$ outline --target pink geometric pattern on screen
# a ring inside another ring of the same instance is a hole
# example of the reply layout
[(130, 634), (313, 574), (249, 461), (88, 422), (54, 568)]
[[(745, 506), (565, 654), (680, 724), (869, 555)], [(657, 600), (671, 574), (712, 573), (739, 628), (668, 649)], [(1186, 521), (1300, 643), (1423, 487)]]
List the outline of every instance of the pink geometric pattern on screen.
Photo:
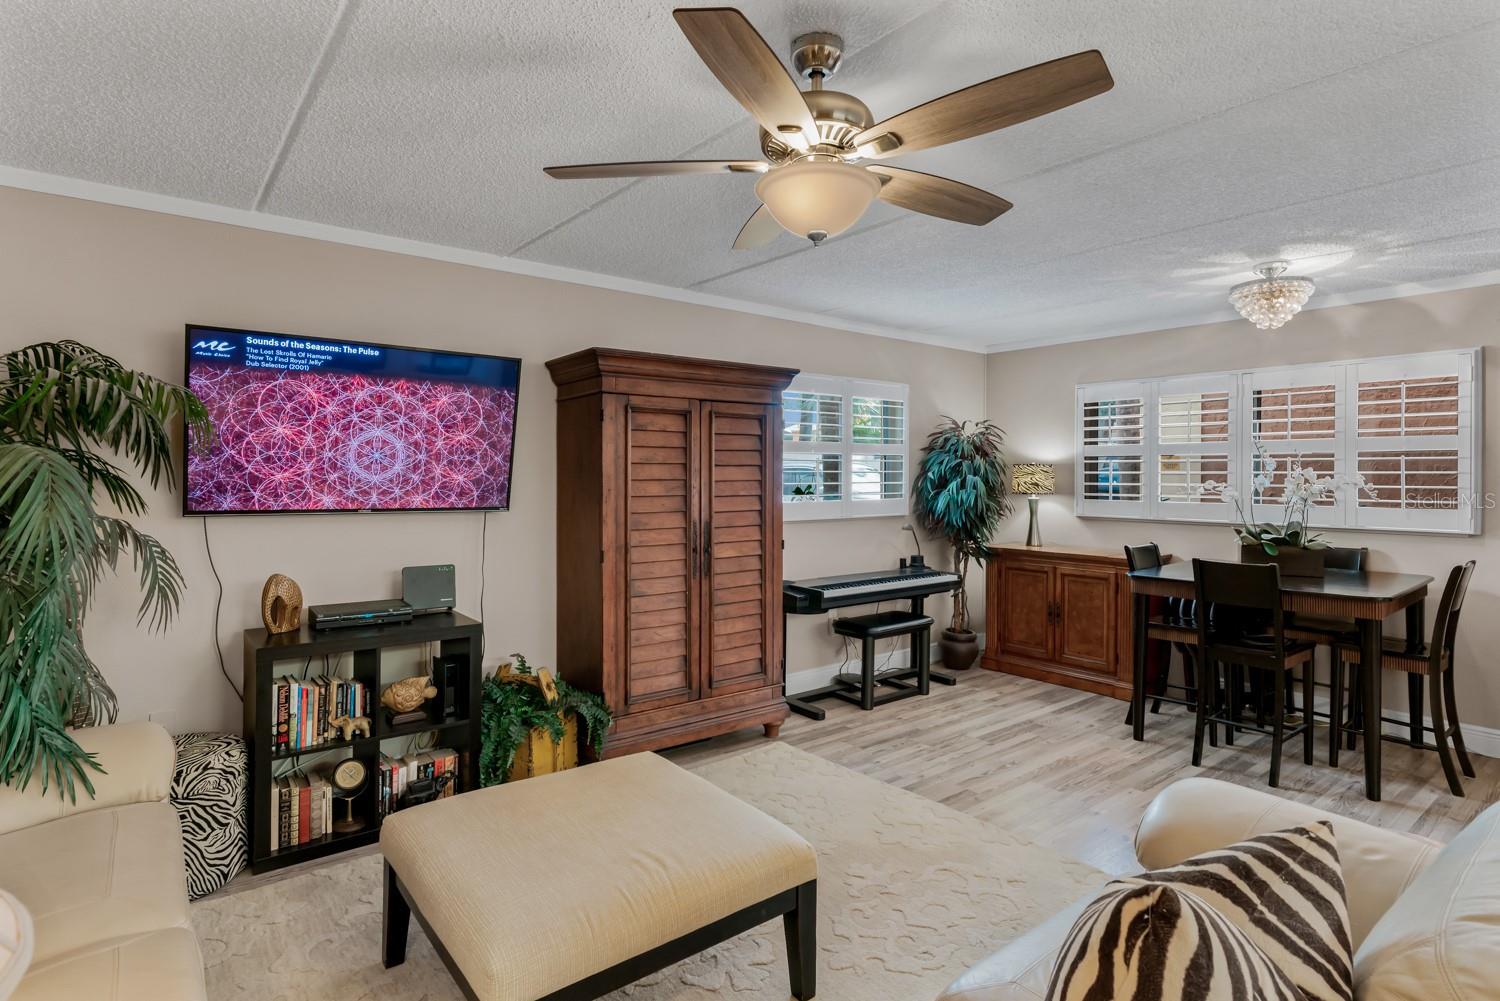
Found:
[(190, 386), (204, 402), (215, 424), (215, 443), (207, 456), (188, 451), (189, 510), (199, 511), (356, 510), (362, 509), (507, 507), (516, 400), (514, 391), (439, 380), (380, 378), (341, 372), (290, 372), (195, 363), (190, 368)]

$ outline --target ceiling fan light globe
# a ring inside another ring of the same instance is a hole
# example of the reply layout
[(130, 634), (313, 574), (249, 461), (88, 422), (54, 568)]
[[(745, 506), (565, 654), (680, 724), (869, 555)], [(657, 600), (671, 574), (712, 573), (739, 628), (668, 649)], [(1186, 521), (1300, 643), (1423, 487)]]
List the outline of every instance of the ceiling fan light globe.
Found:
[(834, 161), (804, 161), (770, 169), (756, 184), (756, 194), (781, 226), (798, 237), (813, 239), (813, 234), (819, 233), (823, 236), (814, 242), (841, 234), (859, 220), (880, 191), (880, 178), (863, 168)]

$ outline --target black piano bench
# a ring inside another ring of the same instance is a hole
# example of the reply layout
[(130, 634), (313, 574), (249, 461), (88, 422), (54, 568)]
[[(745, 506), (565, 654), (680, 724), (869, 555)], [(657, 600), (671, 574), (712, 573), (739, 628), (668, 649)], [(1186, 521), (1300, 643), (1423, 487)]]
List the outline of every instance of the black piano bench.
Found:
[[(843, 673), (835, 676), (831, 685), (787, 698), (793, 709), (799, 708), (792, 701), (807, 702), (823, 698), (839, 698), (868, 710), (885, 703), (929, 692), (932, 675), (930, 668), (930, 636), (933, 620), (930, 616), (901, 611), (889, 611), (837, 619), (834, 624), (834, 633), (861, 640), (861, 670), (859, 674)], [(880, 675), (875, 671), (876, 647), (878, 640), (904, 635), (910, 636), (911, 666)], [(877, 693), (878, 686), (884, 686), (889, 690)]]

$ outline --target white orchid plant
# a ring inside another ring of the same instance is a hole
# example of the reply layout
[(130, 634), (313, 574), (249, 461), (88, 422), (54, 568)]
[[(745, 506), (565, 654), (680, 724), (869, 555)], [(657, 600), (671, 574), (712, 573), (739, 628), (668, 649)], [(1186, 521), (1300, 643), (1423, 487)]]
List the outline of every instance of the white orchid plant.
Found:
[[(1323, 549), (1329, 545), (1307, 527), (1311, 506), (1317, 501), (1336, 496), (1341, 488), (1352, 487), (1374, 497), (1374, 492), (1362, 475), (1325, 476), (1295, 458), (1289, 459), (1283, 481), (1282, 512), (1280, 522), (1255, 522), (1248, 517), (1239, 492), (1225, 483), (1207, 480), (1199, 488), (1202, 493), (1215, 494), (1235, 504), (1240, 524), (1233, 530), (1244, 545), (1258, 545), (1269, 555), (1275, 556), (1281, 547)], [(1256, 496), (1263, 496), (1272, 484), (1279, 463), (1260, 442), (1256, 442), (1257, 468), (1253, 480)]]

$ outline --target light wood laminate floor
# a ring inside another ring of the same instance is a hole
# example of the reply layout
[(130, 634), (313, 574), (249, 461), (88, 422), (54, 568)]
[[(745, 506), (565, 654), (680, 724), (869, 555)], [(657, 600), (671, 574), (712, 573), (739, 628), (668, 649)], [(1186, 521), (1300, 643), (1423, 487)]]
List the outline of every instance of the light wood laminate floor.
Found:
[[(1202, 775), (1265, 790), (1270, 751), (1266, 737), (1245, 736), (1232, 748), (1206, 749), (1203, 769), (1190, 765), (1192, 721), (1185, 708), (1168, 706), (1147, 717), (1145, 742), (1131, 741), (1122, 701), (976, 668), (959, 674), (958, 687), (933, 686), (930, 696), (907, 699), (866, 712), (834, 700), (824, 701), (829, 717), (821, 723), (792, 714), (778, 738), (851, 769), (921, 794), (1116, 875), (1139, 871), (1131, 845), (1137, 821), (1154, 795), (1171, 782), (1188, 775)], [(1484, 808), (1500, 798), (1500, 759), (1472, 755), (1478, 778), (1465, 780), (1466, 799), (1449, 795), (1436, 755), (1389, 743), (1384, 748), (1384, 800), (1375, 804), (1364, 799), (1360, 752), (1344, 753), (1338, 770), (1326, 766), (1327, 730), (1319, 727), (1317, 765), (1302, 765), (1299, 740), (1288, 742), (1278, 794), (1385, 827), (1448, 840)], [(756, 746), (766, 740), (756, 728), (664, 752), (675, 761), (688, 764)], [(241, 873), (222, 892), (239, 892), (348, 857), (339, 855), (259, 876)]]
[[(958, 687), (933, 686), (932, 695), (908, 699), (867, 712), (833, 700), (822, 702), (829, 715), (822, 723), (792, 714), (779, 738), (854, 770), (910, 790), (1118, 875), (1138, 870), (1131, 844), (1136, 824), (1155, 793), (1176, 779), (1198, 774), (1265, 790), (1269, 761), (1268, 737), (1239, 737), (1234, 748), (1205, 749), (1204, 768), (1191, 766), (1192, 719), (1182, 707), (1164, 706), (1161, 715), (1148, 714), (1145, 742), (1133, 742), (1124, 721), (1126, 702), (976, 668), (960, 674)], [(1288, 742), (1278, 794), (1387, 828), (1449, 839), (1485, 807), (1500, 798), (1500, 760), (1471, 754), (1479, 777), (1465, 780), (1466, 799), (1448, 793), (1436, 754), (1385, 743), (1383, 801), (1375, 804), (1364, 799), (1360, 751), (1342, 754), (1338, 770), (1327, 767), (1327, 729), (1318, 728), (1318, 764), (1302, 765), (1299, 739)], [(742, 749), (765, 739), (758, 731), (743, 731), (666, 753), (683, 764)]]

